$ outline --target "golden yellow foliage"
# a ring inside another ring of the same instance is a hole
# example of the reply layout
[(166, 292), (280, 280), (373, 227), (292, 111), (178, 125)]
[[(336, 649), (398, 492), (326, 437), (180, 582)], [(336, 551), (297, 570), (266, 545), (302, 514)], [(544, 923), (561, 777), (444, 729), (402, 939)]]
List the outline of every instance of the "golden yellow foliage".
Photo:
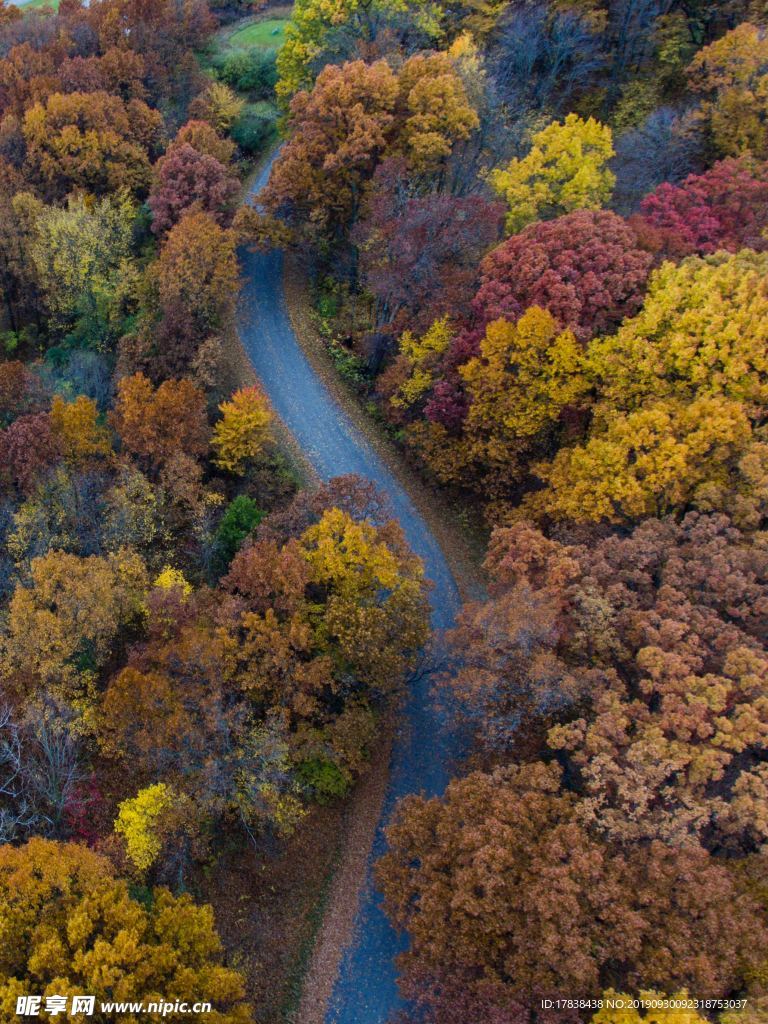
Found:
[(98, 422), (98, 409), (94, 400), (80, 394), (73, 402), (66, 402), (59, 396), (54, 397), (50, 411), (52, 429), (61, 440), (65, 457), (76, 464), (94, 457), (108, 456), (112, 450), (109, 434), (105, 426)]
[(434, 382), (433, 371), (438, 357), (448, 348), (453, 336), (453, 331), (449, 317), (445, 316), (433, 322), (424, 335), (419, 338), (410, 331), (405, 331), (399, 341), (400, 356), (406, 359), (411, 368), (410, 375), (400, 386), (391, 399), (391, 404), (397, 408), (405, 408), (412, 405), (427, 392)]
[(557, 420), (563, 409), (583, 399), (590, 387), (584, 372), (582, 349), (570, 328), (560, 331), (554, 318), (547, 310), (531, 306), (515, 324), (502, 319), (489, 324), (480, 345), (480, 354), (462, 366), (460, 371), (472, 400), (465, 426), (465, 433), (483, 450), (493, 450), (493, 461), (504, 460), (504, 450), (509, 445), (513, 450)]
[[(671, 996), (651, 990), (641, 990), (638, 997), (608, 989), (603, 995), (603, 1000), (610, 1000), (627, 1005), (601, 1009), (592, 1017), (591, 1024), (708, 1024), (708, 1021), (693, 1009), (687, 1007), (690, 997), (685, 989)], [(647, 1009), (640, 1010), (629, 1005), (636, 998), (649, 1005)], [(662, 1004), (666, 1002), (673, 1004), (669, 1009), (662, 1005), (655, 1007), (656, 1003)], [(679, 1002), (681, 1006), (674, 1006), (674, 1002)]]
[(705, 119), (715, 145), (723, 155), (735, 156), (748, 152), (764, 157), (766, 151), (766, 116), (768, 112), (768, 35), (763, 27), (744, 22), (697, 52), (688, 70), (689, 82), (693, 91), (704, 94), (705, 99), (701, 107), (701, 116)]
[(546, 489), (529, 496), (523, 503), (523, 511), (581, 522), (605, 520), (619, 522), (651, 516), (662, 516), (695, 501), (699, 489), (727, 483), (752, 440), (751, 425), (741, 404), (718, 397), (702, 397), (688, 404), (672, 400), (657, 401), (627, 415), (610, 408), (599, 408), (596, 413), (597, 428), (583, 445), (559, 450), (553, 461), (535, 466), (534, 471), (547, 485)]
[(252, 387), (237, 390), (230, 399), (219, 406), (222, 417), (216, 424), (213, 431), (212, 444), (216, 452), (214, 461), (220, 468), (239, 475), (244, 474), (247, 463), (257, 458), (263, 450), (270, 436), (269, 430), (272, 419), (272, 415), (266, 399), (258, 388)]
[(142, 615), (148, 582), (146, 569), (141, 557), (128, 548), (104, 557), (97, 556), (81, 557), (61, 551), (53, 551), (32, 561), (29, 585), (18, 584), (10, 601), (5, 655), (7, 669), (18, 668), (34, 672), (43, 683), (69, 682), (79, 671), (97, 668), (108, 658), (112, 644), (120, 629)]
[(140, 872), (148, 870), (157, 858), (162, 848), (162, 820), (172, 804), (172, 792), (165, 783), (158, 783), (140, 790), (134, 798), (127, 799), (120, 804), (114, 826), (116, 832), (124, 837), (129, 857)]
[(369, 685), (384, 690), (395, 685), (413, 663), (414, 654), (426, 641), (428, 634), (428, 618), (423, 565), (407, 548), (400, 527), (393, 521), (379, 528), (367, 521), (357, 522), (337, 507), (324, 512), (320, 521), (306, 530), (299, 541), (302, 556), (311, 567), (313, 583), (325, 597), (325, 603), (310, 607), (310, 616), (320, 651), (331, 653)]
[(165, 590), (177, 589), (185, 596), (189, 596), (192, 592), (192, 586), (187, 580), (181, 570), (176, 569), (169, 565), (166, 565), (153, 582), (153, 586)]
[(497, 193), (505, 199), (509, 207), (507, 226), (510, 233), (515, 233), (535, 219), (581, 209), (597, 209), (606, 204), (612, 193), (616, 177), (606, 164), (614, 154), (611, 129), (591, 117), (585, 121), (574, 113), (567, 115), (563, 123), (553, 122), (533, 136), (533, 146), (525, 158), (512, 160), (506, 168), (493, 171), (489, 181)]
[(600, 382), (601, 395), (619, 408), (634, 409), (656, 398), (675, 397), (683, 400), (706, 395), (723, 395), (757, 407), (768, 405), (768, 295), (764, 286), (768, 269), (768, 254), (744, 250), (735, 254), (722, 252), (702, 258), (692, 256), (678, 265), (667, 262), (652, 274), (643, 308), (637, 316), (625, 322), (615, 335), (591, 342), (589, 353), (590, 370)]
[(470, 104), (464, 85), (448, 55), (440, 52), (432, 54), (416, 54), (404, 63), (399, 76), (400, 103), (405, 107), (405, 118), (402, 131), (402, 142), (416, 172), (427, 171), (449, 156), (455, 141), (467, 138), (480, 125), (477, 114)]
[[(0, 1015), (5, 1021), (15, 1018), (16, 998), (24, 993), (70, 995), (87, 993), (99, 1000), (154, 1001), (166, 997), (181, 1001), (210, 1000), (215, 1009), (205, 1017), (214, 1024), (251, 1024), (253, 1019), (244, 998), (245, 985), (240, 973), (222, 964), (222, 949), (211, 906), (197, 906), (188, 894), (175, 897), (167, 889), (155, 888), (147, 905), (132, 898), (125, 881), (115, 878), (111, 862), (82, 845), (35, 839), (20, 848), (8, 844), (0, 848), (0, 899), (3, 941), (0, 945)], [(157, 1013), (141, 1015), (149, 1021), (190, 1021), (189, 1015)]]

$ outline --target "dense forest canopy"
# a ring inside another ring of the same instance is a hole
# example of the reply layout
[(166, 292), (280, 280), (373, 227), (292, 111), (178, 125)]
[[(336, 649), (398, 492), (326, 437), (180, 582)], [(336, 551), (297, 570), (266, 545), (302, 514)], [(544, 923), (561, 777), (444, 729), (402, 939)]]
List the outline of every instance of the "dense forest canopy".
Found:
[[(236, 321), (241, 246), (286, 248), (312, 299), (314, 323), (335, 364), (406, 460), (468, 515), (480, 509), (487, 540), (487, 596), (462, 607), (433, 687), (473, 740), (442, 797), (407, 796), (398, 806), (376, 874), (392, 922), (410, 937), (399, 965), (408, 1021), (430, 1024), (681, 1024), (675, 1015), (546, 1008), (541, 1000), (617, 993), (722, 1000), (685, 1016), (684, 1024), (762, 1024), (768, 1011), (768, 8), (759, 0), (295, 0), (282, 47), (221, 49), (222, 30), (261, 13), (235, 0), (61, 0), (57, 8), (0, 4), (0, 1008), (12, 1017), (18, 996), (63, 990), (139, 999), (164, 991), (212, 998), (215, 1021), (255, 1020), (247, 979), (260, 952), (222, 943), (211, 907), (196, 898), (213, 868), (244, 848), (266, 863), (356, 786), (430, 640), (430, 586), (384, 496), (356, 475), (302, 487), (266, 394), (238, 365)], [(282, 144), (257, 204), (243, 202), (248, 179), (280, 131)]]

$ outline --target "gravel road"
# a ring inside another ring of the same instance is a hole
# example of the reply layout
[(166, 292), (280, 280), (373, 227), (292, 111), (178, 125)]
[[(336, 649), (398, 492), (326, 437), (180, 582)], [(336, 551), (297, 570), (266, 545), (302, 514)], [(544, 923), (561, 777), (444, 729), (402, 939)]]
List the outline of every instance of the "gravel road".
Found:
[[(243, 286), (238, 325), (243, 345), (276, 411), (302, 448), (308, 460), (322, 479), (353, 472), (372, 480), (388, 497), (413, 550), (423, 559), (428, 577), (433, 583), (432, 618), (435, 629), (450, 627), (460, 603), (457, 587), (441, 549), (404, 489), (335, 401), (307, 360), (291, 327), (283, 292), (283, 256), (278, 250), (267, 253), (242, 252)], [(403, 939), (392, 930), (385, 917), (369, 870), (360, 898), (354, 937), (343, 959), (325, 1024), (384, 1024), (398, 1004), (394, 958), (403, 947)], [(383, 849), (382, 828), (390, 816), (395, 802), (405, 794), (423, 792), (429, 796), (444, 791), (459, 742), (430, 700), (428, 679), (413, 683), (393, 750), (388, 791), (369, 865)], [(251, 197), (268, 181), (272, 160), (264, 168), (251, 189)]]

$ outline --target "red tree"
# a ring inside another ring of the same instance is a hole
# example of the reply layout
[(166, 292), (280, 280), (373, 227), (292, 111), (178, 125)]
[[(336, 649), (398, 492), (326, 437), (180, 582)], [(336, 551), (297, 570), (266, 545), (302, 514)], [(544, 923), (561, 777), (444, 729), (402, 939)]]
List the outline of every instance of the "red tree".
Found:
[(717, 163), (702, 175), (689, 175), (680, 186), (664, 183), (642, 201), (640, 215), (633, 219), (639, 230), (649, 227), (658, 233), (658, 246), (672, 256), (684, 256), (694, 253), (705, 254), (724, 249), (735, 252), (744, 247), (761, 250), (768, 246), (763, 232), (768, 224), (768, 164), (745, 160), (729, 159)]
[(37, 413), (18, 417), (5, 431), (0, 432), (0, 479), (15, 486), (24, 493), (28, 493), (34, 486), (41, 473), (55, 464), (61, 456), (59, 443), (52, 431), (50, 418), (47, 413)]
[(501, 317), (516, 318), (528, 307), (535, 305), (548, 309), (563, 326), (568, 326), (583, 340), (611, 329), (640, 308), (652, 256), (639, 248), (636, 235), (623, 219), (609, 211), (581, 210), (549, 221), (534, 223), (507, 240), (488, 255), (482, 263), (482, 283), (473, 303), (476, 314), (484, 324)]
[[(415, 196), (409, 187), (406, 161), (400, 157), (384, 161), (376, 173), (366, 218), (356, 227), (353, 238), (362, 248), (361, 268), (364, 282), (377, 300), (377, 321), (382, 324), (393, 323), (416, 331), (425, 330), (436, 317), (468, 306), (477, 284), (477, 266), (484, 252), (499, 238), (505, 207), (476, 196), (461, 198), (444, 194)], [(399, 324), (400, 317), (408, 323)]]
[(198, 151), (185, 142), (171, 147), (166, 155), (158, 163), (155, 182), (149, 197), (149, 203), (153, 216), (152, 229), (157, 234), (163, 234), (177, 223), (185, 211), (194, 206), (210, 214), (222, 226), (228, 221), (239, 186), (238, 179), (215, 157)]

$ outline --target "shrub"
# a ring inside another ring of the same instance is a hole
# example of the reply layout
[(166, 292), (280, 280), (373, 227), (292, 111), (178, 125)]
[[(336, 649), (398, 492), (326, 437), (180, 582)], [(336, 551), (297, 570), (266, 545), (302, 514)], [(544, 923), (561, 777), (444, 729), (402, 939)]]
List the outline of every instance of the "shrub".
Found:
[(264, 113), (252, 106), (247, 106), (231, 129), (231, 136), (245, 154), (250, 155), (258, 154), (276, 130), (276, 115), (272, 113)]
[(276, 63), (276, 50), (254, 49), (232, 53), (226, 59), (220, 73), (222, 80), (237, 91), (248, 93), (258, 98), (267, 98), (272, 95), (277, 78)]

